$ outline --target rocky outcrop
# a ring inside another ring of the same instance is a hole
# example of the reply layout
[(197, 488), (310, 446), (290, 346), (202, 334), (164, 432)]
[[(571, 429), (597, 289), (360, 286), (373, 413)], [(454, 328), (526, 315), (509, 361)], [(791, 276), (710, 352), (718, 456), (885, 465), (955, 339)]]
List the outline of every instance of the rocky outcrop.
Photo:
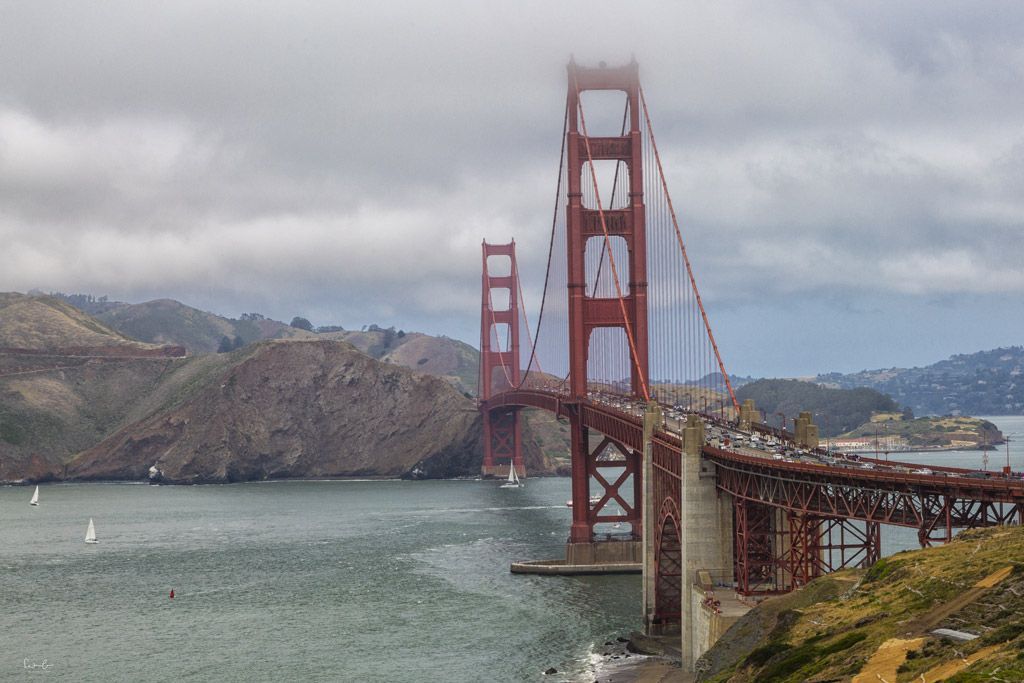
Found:
[(67, 466), (68, 479), (145, 479), (155, 465), (163, 481), (177, 483), (223, 482), (293, 477), (372, 476), (445, 477), (478, 473), (482, 449), (480, 422), (475, 406), (445, 381), (376, 361), (343, 342), (323, 341), (264, 342), (241, 362), (212, 378), (177, 405), (124, 428), (78, 456)]

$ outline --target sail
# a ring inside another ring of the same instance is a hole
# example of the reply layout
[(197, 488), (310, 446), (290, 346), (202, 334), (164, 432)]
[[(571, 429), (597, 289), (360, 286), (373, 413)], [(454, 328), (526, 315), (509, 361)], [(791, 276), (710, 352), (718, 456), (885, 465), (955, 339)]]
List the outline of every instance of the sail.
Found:
[(38, 505), (39, 493), (39, 487), (36, 485), (34, 493), (30, 501), (30, 505)]
[(86, 543), (96, 543), (96, 534), (93, 520), (94, 519), (90, 518), (85, 538)]
[(515, 469), (514, 463), (510, 461), (509, 467), (509, 471), (507, 479), (501, 486), (501, 488), (517, 488), (522, 487), (522, 484)]

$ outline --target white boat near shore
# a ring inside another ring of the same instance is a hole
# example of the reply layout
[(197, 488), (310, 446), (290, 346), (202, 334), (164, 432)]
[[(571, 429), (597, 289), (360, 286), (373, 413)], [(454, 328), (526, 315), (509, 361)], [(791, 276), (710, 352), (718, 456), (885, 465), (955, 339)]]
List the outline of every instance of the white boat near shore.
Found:
[(514, 465), (510, 463), (508, 479), (506, 481), (500, 488), (520, 488), (524, 486), (517, 474)]

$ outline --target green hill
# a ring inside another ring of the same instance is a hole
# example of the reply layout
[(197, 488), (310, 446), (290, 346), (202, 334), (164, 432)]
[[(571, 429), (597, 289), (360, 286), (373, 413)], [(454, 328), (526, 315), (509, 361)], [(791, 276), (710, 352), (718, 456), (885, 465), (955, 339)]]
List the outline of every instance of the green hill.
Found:
[(816, 381), (837, 388), (869, 387), (888, 394), (902, 405), (908, 406), (918, 415), (1024, 415), (1024, 347), (1013, 346), (967, 354), (955, 355), (945, 360), (923, 367), (868, 370), (850, 374), (831, 373), (817, 376)]
[(243, 319), (231, 319), (191, 307), (171, 299), (161, 299), (138, 304), (109, 305), (96, 316), (103, 323), (130, 337), (152, 343), (181, 345), (186, 347), (190, 353), (214, 353), (221, 349), (222, 341), (226, 338), (238, 346), (269, 339), (312, 339), (317, 337), (313, 333), (291, 327), (284, 323), (255, 316), (248, 316)]
[(735, 392), (738, 400), (754, 399), (757, 408), (766, 412), (768, 424), (777, 425), (780, 420), (776, 413), (783, 413), (789, 422), (788, 428), (792, 428), (792, 420), (802, 411), (810, 411), (816, 414), (815, 422), (819, 425), (821, 436), (835, 436), (849, 431), (869, 421), (874, 412), (899, 412), (899, 407), (893, 399), (875, 390), (866, 388), (848, 389), (827, 388), (810, 382), (786, 379), (763, 379), (745, 385)]
[(977, 418), (960, 416), (934, 417), (924, 417), (912, 419), (904, 419), (900, 413), (875, 414), (870, 421), (841, 436), (855, 438), (877, 438), (900, 437), (911, 449), (954, 448), (975, 448), (1004, 444), (1004, 435), (993, 423)]
[[(697, 663), (698, 680), (719, 683), (791, 683), (836, 681), (908, 683), (919, 681), (957, 683), (1024, 680), (1024, 528), (1017, 526), (965, 531), (945, 546), (900, 553), (881, 560), (867, 570), (845, 570), (817, 579), (795, 593), (768, 599), (739, 620)], [(978, 637), (965, 642), (934, 635), (935, 629), (951, 629)]]

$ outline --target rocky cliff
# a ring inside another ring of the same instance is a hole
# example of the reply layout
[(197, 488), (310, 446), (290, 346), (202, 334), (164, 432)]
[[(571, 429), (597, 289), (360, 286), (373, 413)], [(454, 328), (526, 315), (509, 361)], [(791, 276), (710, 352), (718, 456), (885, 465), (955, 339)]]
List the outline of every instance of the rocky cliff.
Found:
[[(58, 479), (144, 479), (155, 464), (168, 482), (229, 481), (277, 477), (378, 476), (442, 477), (478, 474), (482, 452), (480, 419), (474, 402), (459, 388), (462, 375), (475, 375), (475, 350), (450, 340), (397, 332), (378, 359), (343, 341), (300, 331), (307, 339), (254, 343), (232, 352), (173, 356), (162, 353), (165, 348), (137, 342), (64, 302), (45, 297), (0, 293), (0, 338), (17, 347), (0, 347), (0, 482)], [(525, 411), (524, 452), (529, 473), (554, 474), (567, 448), (564, 427), (547, 415), (532, 415)], [(154, 312), (166, 311), (173, 323), (167, 329), (181, 329), (180, 319), (197, 317), (179, 303), (158, 301), (138, 308), (156, 328), (164, 329)], [(68, 353), (76, 345), (101, 348), (116, 350), (117, 354)], [(122, 313), (127, 305), (104, 303)], [(161, 342), (179, 339), (162, 333)]]
[[(325, 341), (262, 342), (223, 372), (211, 376), (179, 403), (126, 427), (75, 457), (67, 466), (68, 479), (145, 479), (154, 466), (164, 481), (176, 483), (224, 482), (292, 477), (381, 476), (440, 477), (478, 474), (482, 450), (480, 420), (474, 404), (443, 380), (379, 362), (343, 342)], [(538, 451), (528, 449), (533, 471), (545, 468)]]

